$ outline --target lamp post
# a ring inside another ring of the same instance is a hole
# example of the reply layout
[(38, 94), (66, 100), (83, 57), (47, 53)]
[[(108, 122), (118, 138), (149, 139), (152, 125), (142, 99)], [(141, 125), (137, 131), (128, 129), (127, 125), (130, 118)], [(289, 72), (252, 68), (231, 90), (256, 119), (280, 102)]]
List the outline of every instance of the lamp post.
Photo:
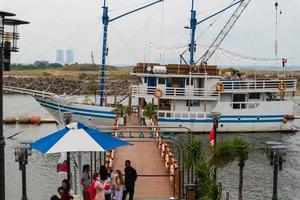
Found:
[(28, 156), (32, 155), (31, 154), (31, 144), (27, 143), (24, 143), (19, 146), (15, 147), (15, 161), (18, 162), (19, 162), (19, 170), (23, 171), (22, 172), (22, 200), (27, 200), (26, 180), (26, 166), (28, 163)]
[[(5, 69), (9, 69), (10, 63), (10, 52), (12, 51), (16, 51), (18, 50), (16, 44), (17, 39), (19, 39), (19, 36), (17, 32), (17, 25), (29, 23), (24, 21), (19, 20), (9, 19), (5, 18), (8, 17), (15, 16), (15, 14), (6, 12), (0, 11), (0, 68), (1, 66), (0, 73), (0, 85), (1, 83), (0, 90), (0, 119), (4, 118), (3, 117), (3, 70)], [(3, 135), (3, 123), (0, 123), (0, 198), (1, 200), (5, 200), (5, 141)], [(12, 31), (8, 33), (6, 32), (5, 31), (4, 26), (10, 26), (12, 27)], [(11, 46), (10, 39), (14, 40), (12, 45)], [(5, 37), (5, 42), (4, 40)]]
[(272, 200), (277, 200), (277, 192), (278, 174), (278, 168), (280, 172), (282, 169), (283, 157), (286, 156), (286, 151), (287, 147), (278, 142), (277, 142), (270, 141), (266, 143), (268, 147), (268, 154), (270, 157), (270, 165), (273, 166), (274, 166), (273, 177), (273, 191)]

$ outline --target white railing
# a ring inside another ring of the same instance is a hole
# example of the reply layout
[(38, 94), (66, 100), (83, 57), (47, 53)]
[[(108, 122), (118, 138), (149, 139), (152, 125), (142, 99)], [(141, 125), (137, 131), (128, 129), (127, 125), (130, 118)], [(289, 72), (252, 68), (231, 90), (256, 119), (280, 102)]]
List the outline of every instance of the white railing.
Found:
[(269, 91), (278, 91), (279, 84), (282, 82), (286, 84), (286, 91), (294, 91), (296, 90), (297, 80), (247, 80), (243, 81), (222, 81), (222, 82), (224, 85), (224, 91), (222, 92), (230, 92), (233, 90), (253, 90), (260, 91), (264, 90)]
[(7, 86), (3, 86), (3, 90), (5, 91), (17, 93), (24, 94), (29, 94), (29, 95), (41, 97), (46, 98), (52, 98), (56, 95), (53, 93), (51, 93), (42, 91), (34, 90), (23, 88)]
[(197, 112), (179, 111), (165, 111), (159, 110), (158, 113), (158, 118), (168, 118), (185, 119), (204, 119), (210, 117), (210, 114), (206, 112)]
[(206, 90), (202, 88), (181, 88), (169, 87), (161, 88), (153, 86), (149, 86), (145, 87), (136, 85), (132, 85), (132, 95), (141, 96), (153, 95), (156, 89), (160, 88), (163, 92), (163, 97), (171, 98), (174, 97), (186, 98), (187, 99), (191, 98), (200, 99), (217, 99), (218, 97), (218, 93), (214, 90)]

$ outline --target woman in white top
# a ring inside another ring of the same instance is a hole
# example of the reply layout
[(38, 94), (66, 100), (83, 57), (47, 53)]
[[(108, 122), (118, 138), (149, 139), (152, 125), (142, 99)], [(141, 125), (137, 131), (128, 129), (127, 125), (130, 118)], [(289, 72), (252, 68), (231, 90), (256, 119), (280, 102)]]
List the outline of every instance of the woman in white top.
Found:
[(120, 170), (116, 170), (115, 177), (116, 175), (116, 179), (114, 185), (113, 185), (115, 189), (115, 200), (122, 200), (123, 192), (124, 184), (124, 180), (122, 174)]

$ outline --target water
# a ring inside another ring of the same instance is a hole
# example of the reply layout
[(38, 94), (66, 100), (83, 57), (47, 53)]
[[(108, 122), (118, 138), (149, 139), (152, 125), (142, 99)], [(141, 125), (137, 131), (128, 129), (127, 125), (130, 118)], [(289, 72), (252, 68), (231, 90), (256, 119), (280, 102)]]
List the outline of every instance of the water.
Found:
[[(278, 177), (278, 199), (293, 200), (300, 199), (300, 132), (291, 134), (283, 133), (271, 133), (237, 134), (244, 138), (250, 143), (260, 141), (274, 140), (282, 142), (290, 147), (287, 153), (286, 161), (284, 164), (283, 171), (279, 172)], [(34, 140), (57, 130), (59, 127), (53, 124), (31, 125), (22, 125), (16, 124), (14, 125), (4, 125), (4, 135), (7, 137), (15, 133), (20, 132), (14, 139), (6, 139), (5, 153), (6, 177), (6, 200), (12, 200), (21, 199), (21, 175), (18, 164), (14, 159), (14, 151), (13, 146), (21, 140)], [(48, 200), (52, 194), (54, 194), (61, 181), (66, 175), (56, 173), (56, 164), (60, 154), (44, 155), (34, 150), (29, 158), (29, 162), (27, 166), (27, 193), (28, 199), (37, 200)], [(260, 151), (256, 151), (251, 153), (244, 169), (244, 199), (271, 199), (272, 195), (273, 175), (273, 167), (269, 165), (269, 162), (265, 154)], [(49, 112), (38, 104), (31, 96), (17, 95), (4, 95), (4, 116), (18, 116), (22, 114), (38, 114), (45, 118), (53, 118)], [(232, 199), (236, 199), (238, 189), (238, 180), (239, 174), (237, 163), (234, 163), (222, 169), (218, 170), (217, 176), (219, 181), (221, 181), (225, 189), (229, 191)], [(208, 135), (198, 135), (197, 137), (201, 138), (204, 144), (208, 145), (209, 141)], [(218, 141), (233, 136), (231, 134), (218, 134)], [(88, 155), (84, 155), (84, 162), (88, 161)], [(178, 139), (185, 137), (184, 135), (178, 135)], [(299, 105), (295, 110), (300, 113)], [(296, 126), (300, 126), (299, 120)]]

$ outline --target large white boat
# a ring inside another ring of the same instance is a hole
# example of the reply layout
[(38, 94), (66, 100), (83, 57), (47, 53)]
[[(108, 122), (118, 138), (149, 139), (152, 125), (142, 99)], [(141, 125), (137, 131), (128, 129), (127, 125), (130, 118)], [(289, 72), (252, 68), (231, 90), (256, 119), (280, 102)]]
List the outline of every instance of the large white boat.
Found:
[(276, 131), (293, 131), (293, 122), (285, 119), (285, 115), (292, 115), (294, 103), (293, 99), (296, 89), (297, 79), (262, 79), (258, 80), (242, 79), (237, 77), (227, 81), (224, 77), (219, 76), (219, 71), (216, 66), (206, 66), (206, 70), (203, 68), (196, 68), (192, 70), (186, 65), (167, 65), (163, 66), (153, 63), (139, 63), (133, 70), (131, 75), (136, 76), (142, 81), (137, 85), (132, 85), (132, 98), (138, 98), (139, 106), (142, 110), (146, 103), (153, 102), (158, 105), (158, 121), (160, 126), (188, 127), (194, 132), (206, 132), (210, 130), (212, 126), (212, 113), (220, 113), (220, 118), (218, 131), (225, 132), (245, 132)]

